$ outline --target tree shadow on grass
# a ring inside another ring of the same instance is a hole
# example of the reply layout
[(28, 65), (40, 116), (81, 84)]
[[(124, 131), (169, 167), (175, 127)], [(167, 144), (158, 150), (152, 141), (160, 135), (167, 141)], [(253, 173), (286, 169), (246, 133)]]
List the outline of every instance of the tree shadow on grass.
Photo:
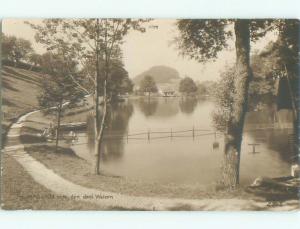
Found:
[(132, 208), (119, 206), (116, 206), (112, 207), (106, 210), (117, 211), (147, 211), (146, 209), (140, 208)]
[(21, 136), (20, 134), (20, 139), (21, 143), (25, 144), (29, 144), (40, 143), (46, 142), (46, 139), (43, 137), (30, 134), (22, 134)]
[(93, 107), (88, 108), (79, 110), (75, 111), (77, 110), (73, 111), (71, 111), (64, 115), (67, 116), (71, 116), (80, 114), (84, 113), (88, 113), (86, 112), (93, 110)]
[(27, 126), (25, 126), (21, 128), (21, 132), (23, 133), (30, 134), (37, 134), (41, 133), (41, 130), (40, 129)]
[(174, 206), (168, 208), (167, 210), (174, 211), (192, 211), (193, 209), (191, 205), (187, 204), (178, 204)]
[(3, 76), (5, 76), (13, 78), (24, 81), (28, 83), (37, 85), (41, 85), (41, 84), (40, 80), (36, 79), (34, 78), (36, 77), (29, 77), (28, 75), (24, 74), (21, 73), (11, 68), (9, 68), (5, 67), (4, 69)]
[(70, 156), (75, 157), (79, 159), (82, 159), (76, 155), (72, 149), (63, 147), (58, 147), (57, 151), (55, 150), (55, 146), (53, 145), (34, 145), (26, 147), (26, 151), (29, 153), (38, 152), (36, 153), (47, 154), (56, 154)]
[(11, 80), (4, 78), (2, 80), (2, 87), (3, 89), (7, 89), (13, 91), (18, 92), (19, 90), (12, 86), (10, 82), (9, 81)]
[(5, 105), (10, 107), (10, 108), (14, 107), (18, 107), (16, 104), (12, 102), (5, 98), (2, 98), (2, 105)]

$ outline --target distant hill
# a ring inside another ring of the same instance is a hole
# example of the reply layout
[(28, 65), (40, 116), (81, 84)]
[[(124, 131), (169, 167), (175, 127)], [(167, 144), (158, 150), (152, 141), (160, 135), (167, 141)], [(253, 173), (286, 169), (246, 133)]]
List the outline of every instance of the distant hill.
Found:
[(137, 85), (139, 85), (144, 76), (148, 75), (152, 76), (157, 84), (167, 84), (176, 82), (180, 80), (180, 77), (178, 72), (176, 69), (166, 66), (154, 66), (149, 69), (150, 70), (145, 71), (138, 75), (133, 79), (133, 82)]

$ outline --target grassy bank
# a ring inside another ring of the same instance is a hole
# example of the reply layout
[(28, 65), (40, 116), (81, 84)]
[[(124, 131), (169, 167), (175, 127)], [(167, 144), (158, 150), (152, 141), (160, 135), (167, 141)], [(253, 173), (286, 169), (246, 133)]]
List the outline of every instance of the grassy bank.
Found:
[(41, 185), (37, 184), (17, 162), (12, 158), (8, 156), (3, 156), (3, 165), (2, 188), (2, 199), (3, 201), (1, 205), (2, 209), (10, 210), (21, 209), (44, 210), (92, 210), (99, 209), (100, 206), (84, 202), (65, 199), (62, 199), (58, 196)]
[(153, 182), (153, 183), (121, 177), (110, 175), (112, 174), (93, 175), (92, 166), (86, 161), (76, 156), (70, 149), (64, 148), (60, 148), (59, 152), (55, 152), (54, 147), (43, 145), (45, 146), (34, 146), (26, 147), (26, 151), (33, 157), (64, 178), (73, 182), (74, 183), (87, 187), (101, 190), (137, 196), (161, 197), (172, 198), (177, 198), (200, 199), (206, 198), (223, 199), (230, 198), (253, 199), (253, 196), (247, 193), (242, 189), (234, 190), (236, 191), (218, 190), (215, 185), (208, 189), (196, 184), (190, 185), (181, 185), (169, 183), (165, 183), (165, 184)]
[[(42, 196), (46, 196), (55, 195), (55, 194), (35, 182), (21, 166), (11, 157), (1, 153), (1, 165), (2, 169), (1, 184), (1, 208), (6, 209), (53, 209), (70, 210), (74, 209), (78, 210), (99, 209), (99, 207), (88, 203), (69, 200), (60, 199), (38, 198)], [(2, 143), (7, 142), (6, 135), (10, 126), (19, 116), (35, 109), (38, 107), (38, 103), (37, 96), (39, 93), (41, 82), (43, 78), (42, 74), (18, 68), (3, 66), (1, 73), (2, 75), (2, 118), (1, 122), (2, 130)], [(22, 136), (23, 139), (29, 143), (40, 141), (33, 136), (40, 131), (39, 128), (26, 128), (27, 136)]]
[(6, 133), (11, 123), (17, 120), (20, 115), (30, 111), (34, 109), (38, 106), (38, 102), (36, 97), (39, 92), (42, 78), (41, 74), (25, 70), (12, 67), (3, 66), (1, 73), (2, 79), (1, 78), (2, 84), (2, 118), (1, 122), (2, 130), (2, 142), (6, 142)]

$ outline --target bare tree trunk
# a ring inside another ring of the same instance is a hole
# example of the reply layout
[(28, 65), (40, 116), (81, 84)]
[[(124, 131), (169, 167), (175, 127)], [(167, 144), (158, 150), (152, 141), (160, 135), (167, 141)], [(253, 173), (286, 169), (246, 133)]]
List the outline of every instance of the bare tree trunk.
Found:
[(58, 107), (57, 114), (57, 121), (56, 136), (56, 140), (55, 151), (59, 150), (58, 149), (58, 145), (60, 130), (61, 113), (62, 109), (62, 103), (61, 101)]
[(100, 173), (100, 163), (98, 141), (99, 128), (100, 124), (99, 113), (99, 81), (100, 77), (99, 68), (99, 56), (97, 51), (96, 58), (96, 70), (97, 68), (96, 75), (95, 85), (94, 100), (94, 149), (96, 158), (95, 163), (95, 173), (98, 174)]
[(247, 111), (248, 99), (248, 94), (249, 84), (252, 76), (249, 59), (250, 47), (250, 41), (249, 20), (239, 20), (236, 21), (234, 26), (236, 38), (235, 47), (236, 45), (236, 69), (235, 88), (235, 92), (232, 116), (232, 119), (229, 124), (227, 130), (225, 137), (225, 148), (224, 150), (225, 156), (228, 160), (229, 172), (231, 174), (231, 178), (229, 182), (229, 186), (234, 187), (239, 184), (240, 159), (241, 155), (241, 147), (243, 131), (245, 116)]
[[(98, 115), (97, 118), (97, 125), (96, 129), (97, 129), (95, 140), (95, 151), (97, 156), (95, 170), (96, 174), (100, 174), (101, 149), (101, 148), (105, 126), (107, 113), (107, 104), (108, 100), (107, 91), (107, 84), (109, 72), (109, 59), (107, 47), (106, 46), (104, 50), (105, 58), (104, 81), (103, 84), (103, 107), (101, 125), (99, 122), (100, 122), (99, 117)], [(96, 52), (97, 66), (96, 64), (97, 70), (96, 68), (97, 76), (96, 88), (97, 90), (97, 98), (98, 96), (100, 79), (99, 58), (99, 47), (98, 47)], [(104, 43), (107, 44), (107, 23), (105, 23), (105, 39)], [(99, 26), (99, 19), (97, 19), (97, 27), (98, 25)], [(99, 34), (99, 27), (98, 28), (98, 30), (97, 34)], [(99, 125), (100, 124), (100, 127), (98, 130)], [(96, 39), (99, 40), (99, 37)]]
[(296, 102), (293, 92), (290, 80), (288, 71), (287, 70), (286, 64), (284, 64), (285, 72), (287, 80), (288, 89), (291, 100), (292, 110), (293, 118), (293, 122), (296, 123), (297, 117), (297, 113)]
[(104, 82), (104, 86), (103, 101), (103, 107), (102, 118), (99, 132), (96, 139), (95, 150), (97, 150), (96, 171), (96, 174), (100, 174), (100, 168), (101, 152), (101, 148), (103, 140), (103, 137), (105, 126), (107, 114), (107, 81), (105, 78)]
[[(99, 113), (99, 93), (100, 77), (99, 60), (100, 62), (99, 55), (99, 45), (97, 42), (96, 47), (96, 76), (95, 83), (94, 102), (94, 114), (95, 112), (94, 120), (94, 135), (95, 133), (94, 140), (94, 149), (96, 158), (95, 163), (95, 173), (98, 174), (100, 173), (100, 158), (99, 147), (99, 143), (98, 139), (100, 122)], [(97, 29), (97, 41), (98, 43), (99, 35), (99, 27)], [(97, 21), (97, 26), (99, 26), (99, 20), (98, 18)]]
[(95, 94), (94, 103), (94, 140), (94, 149), (96, 158), (95, 163), (95, 173), (98, 174), (100, 173), (100, 163), (98, 141), (98, 135), (100, 123), (99, 120), (99, 101), (98, 84), (98, 80), (96, 80)]

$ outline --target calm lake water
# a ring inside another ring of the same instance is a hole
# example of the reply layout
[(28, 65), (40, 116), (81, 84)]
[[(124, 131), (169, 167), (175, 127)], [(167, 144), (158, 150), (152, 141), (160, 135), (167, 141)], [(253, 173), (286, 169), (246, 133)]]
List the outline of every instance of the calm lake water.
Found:
[[(211, 185), (220, 180), (221, 168), (223, 157), (223, 135), (215, 136), (210, 116), (215, 104), (206, 100), (199, 101), (191, 99), (185, 100), (178, 98), (152, 98), (150, 102), (146, 99), (139, 99), (130, 99), (112, 107), (112, 111), (109, 117), (109, 124), (106, 129), (106, 138), (103, 145), (101, 169), (108, 173), (120, 176), (154, 182), (186, 184), (198, 184), (206, 186)], [(248, 115), (242, 146), (240, 177), (241, 184), (248, 185), (258, 176), (267, 176), (272, 177), (290, 175), (290, 156), (288, 141), (288, 137), (291, 132), (290, 128), (280, 129), (271, 129), (270, 124), (276, 120), (270, 113), (262, 112), (254, 112)], [(92, 163), (94, 159), (92, 147), (88, 144), (86, 133), (78, 133), (79, 141), (72, 147), (78, 155)], [(281, 122), (288, 122), (291, 116), (287, 111), (281, 116)], [(213, 142), (219, 142), (219, 148), (213, 149)], [(251, 144), (258, 143), (254, 154)]]

